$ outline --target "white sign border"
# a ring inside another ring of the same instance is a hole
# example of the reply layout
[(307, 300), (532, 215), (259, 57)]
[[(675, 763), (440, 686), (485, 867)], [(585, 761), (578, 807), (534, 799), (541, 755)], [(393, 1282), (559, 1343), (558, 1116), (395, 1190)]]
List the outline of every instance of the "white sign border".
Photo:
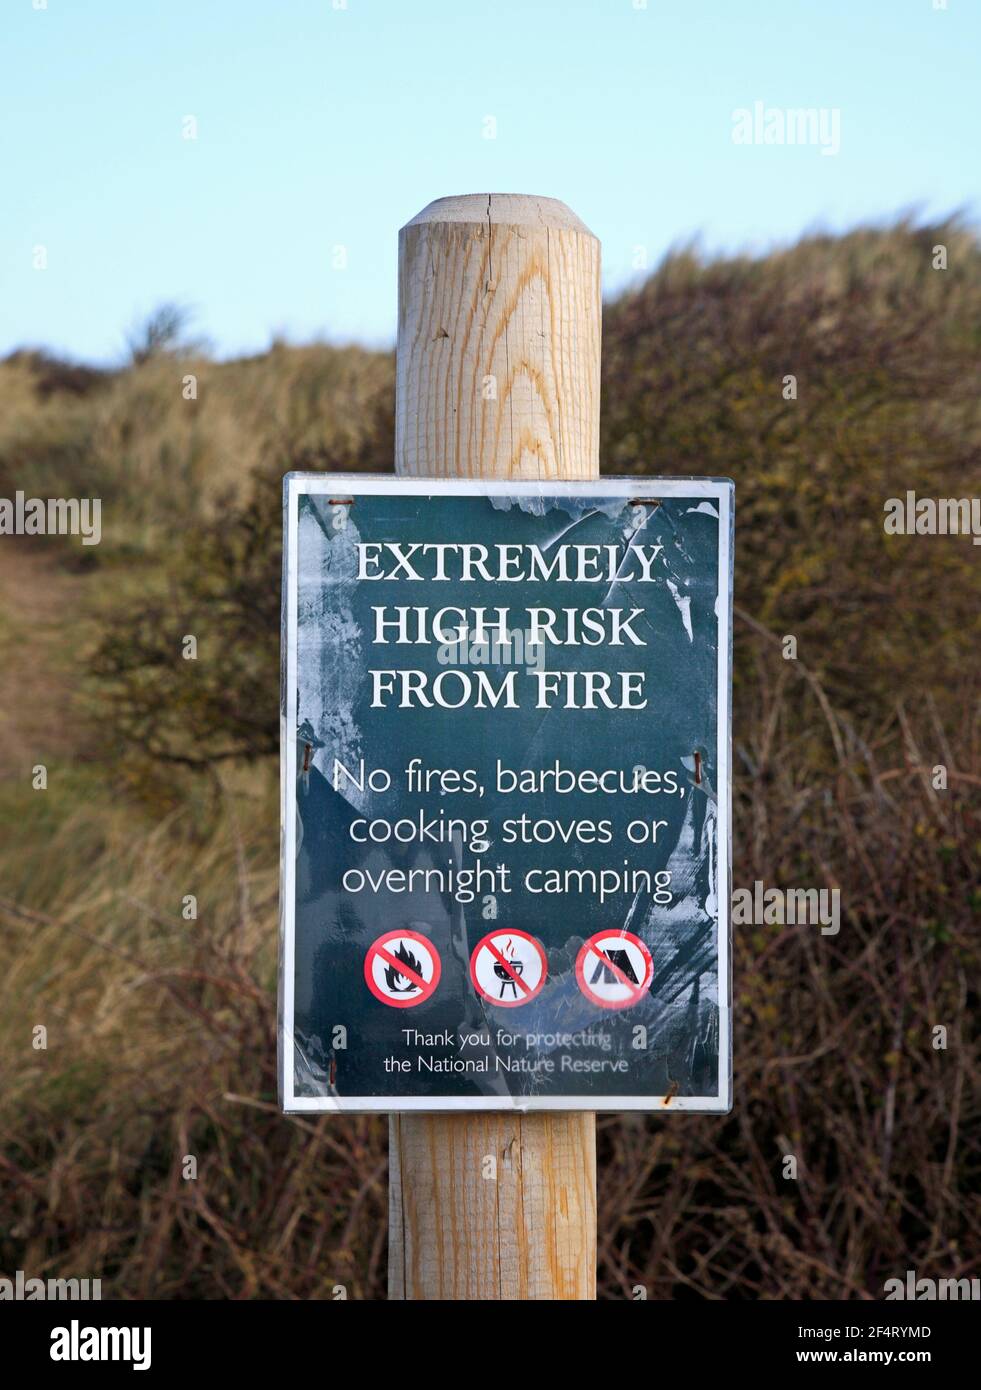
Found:
[[(290, 473), (284, 476), (284, 524), (283, 619), (286, 647), (280, 654), (283, 685), (281, 704), (281, 837), (278, 1062), (280, 1104), (286, 1113), (448, 1113), (457, 1111), (519, 1113), (539, 1111), (688, 1111), (700, 1113), (728, 1113), (732, 1107), (732, 1076), (730, 923), (731, 893), (731, 754), (732, 550), (734, 485), (730, 479), (693, 477), (607, 476), (595, 481), (570, 482), (542, 480), (407, 478), (392, 474)], [(294, 1029), (296, 802), (297, 523), (299, 495), (324, 495), (341, 491), (356, 496), (389, 495), (543, 497), (595, 497), (599, 499), (652, 493), (661, 498), (706, 498), (719, 503), (717, 763), (719, 769), (717, 865), (719, 1017), (719, 1094), (715, 1096), (482, 1096), (468, 1097), (330, 1096), (308, 1097), (295, 1095)]]

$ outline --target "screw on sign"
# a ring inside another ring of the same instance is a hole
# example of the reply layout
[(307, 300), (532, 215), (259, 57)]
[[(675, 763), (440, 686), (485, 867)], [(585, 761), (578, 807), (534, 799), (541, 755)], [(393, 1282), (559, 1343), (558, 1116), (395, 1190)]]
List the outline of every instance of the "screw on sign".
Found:
[(441, 970), (440, 957), (433, 943), (417, 932), (406, 930), (386, 932), (373, 943), (366, 954), (364, 966), (365, 980), (371, 993), (383, 1003), (392, 1007), (405, 1008), (420, 1004), (432, 995), (439, 981)]
[(514, 929), (491, 932), (479, 942), (472, 953), (470, 965), (471, 978), (477, 993), (497, 1007), (516, 1007), (528, 1002), (542, 990), (547, 974), (547, 964), (544, 950), (536, 940), (526, 933)]
[(647, 946), (635, 934), (622, 930), (611, 930), (595, 934), (583, 944), (576, 961), (576, 974), (579, 987), (586, 998), (604, 1008), (619, 1009), (631, 1007), (640, 1001), (649, 989), (653, 976), (653, 959)]

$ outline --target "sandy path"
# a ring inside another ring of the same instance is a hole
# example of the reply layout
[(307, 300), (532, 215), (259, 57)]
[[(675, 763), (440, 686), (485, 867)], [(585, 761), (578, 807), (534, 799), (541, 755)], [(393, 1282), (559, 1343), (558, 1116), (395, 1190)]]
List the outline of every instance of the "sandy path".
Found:
[(86, 579), (59, 567), (43, 541), (0, 536), (0, 778), (29, 777), (31, 768), (37, 763), (71, 755), (80, 740), (72, 711), (73, 682), (71, 653), (78, 643), (70, 625), (80, 607), (79, 598)]

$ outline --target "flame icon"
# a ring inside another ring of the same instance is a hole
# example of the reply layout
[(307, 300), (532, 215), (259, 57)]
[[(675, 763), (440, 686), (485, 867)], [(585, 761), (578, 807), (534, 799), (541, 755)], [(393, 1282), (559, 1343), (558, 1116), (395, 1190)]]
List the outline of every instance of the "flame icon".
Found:
[[(408, 977), (400, 972), (392, 965), (387, 965), (384, 972), (386, 985), (391, 993), (408, 993), (418, 991), (420, 986)], [(422, 976), (423, 972), (422, 965), (412, 952), (408, 950), (404, 941), (400, 941), (398, 949), (393, 953), (396, 958), (417, 975)]]

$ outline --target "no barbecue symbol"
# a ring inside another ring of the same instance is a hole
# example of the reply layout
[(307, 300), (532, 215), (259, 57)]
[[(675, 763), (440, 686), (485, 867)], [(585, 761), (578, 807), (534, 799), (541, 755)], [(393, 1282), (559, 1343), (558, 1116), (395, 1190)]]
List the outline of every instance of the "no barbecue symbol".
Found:
[(547, 967), (545, 952), (534, 938), (519, 930), (509, 929), (491, 932), (479, 942), (472, 953), (470, 965), (471, 978), (478, 993), (497, 1007), (515, 1007), (526, 1003), (540, 993), (546, 979)]
[(364, 971), (366, 983), (374, 996), (382, 1002), (393, 1007), (406, 1008), (422, 1003), (432, 995), (440, 979), (441, 967), (439, 954), (430, 939), (406, 929), (400, 932), (389, 932), (378, 938), (369, 949), (365, 958)]
[(646, 945), (634, 934), (621, 930), (609, 930), (595, 935), (584, 943), (576, 960), (576, 974), (580, 989), (589, 1000), (605, 1008), (622, 1009), (636, 1004), (649, 989), (653, 975), (653, 959)]

